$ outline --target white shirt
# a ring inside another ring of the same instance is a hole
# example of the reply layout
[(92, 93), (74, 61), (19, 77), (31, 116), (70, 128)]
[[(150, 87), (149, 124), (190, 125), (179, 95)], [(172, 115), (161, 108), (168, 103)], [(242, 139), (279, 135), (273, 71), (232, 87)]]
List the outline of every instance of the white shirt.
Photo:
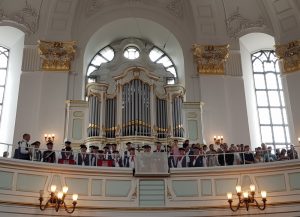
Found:
[(23, 139), (20, 143), (19, 141), (20, 150), (20, 153), (24, 154), (28, 154), (29, 152), (28, 147), (29, 149), (29, 145), (26, 140)]

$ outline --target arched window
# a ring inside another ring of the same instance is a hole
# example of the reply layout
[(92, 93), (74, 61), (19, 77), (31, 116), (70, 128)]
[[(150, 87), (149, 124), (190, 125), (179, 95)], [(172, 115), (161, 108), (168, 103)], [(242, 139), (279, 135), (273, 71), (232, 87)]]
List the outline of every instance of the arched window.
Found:
[(166, 71), (168, 71), (173, 74), (174, 77), (172, 78), (173, 77), (168, 78), (167, 83), (170, 84), (174, 84), (175, 82), (175, 78), (177, 78), (177, 72), (174, 64), (170, 57), (165, 53), (163, 51), (156, 47), (153, 47), (150, 52), (149, 55), (150, 60), (155, 63), (163, 65)]
[(137, 59), (140, 55), (140, 53), (138, 49), (139, 48), (137, 48), (134, 46), (128, 46), (124, 51), (124, 57), (131, 60)]
[(87, 73), (87, 75), (88, 83), (93, 82), (94, 82), (94, 80), (93, 78), (89, 78), (90, 74), (96, 70), (98, 70), (100, 67), (102, 63), (106, 63), (112, 61), (114, 57), (114, 51), (110, 46), (106, 46), (106, 47), (100, 50), (93, 58), (88, 66)]
[(2, 110), (3, 108), (4, 94), (6, 82), (6, 78), (8, 66), (9, 50), (6, 48), (2, 46), (0, 46), (0, 122), (1, 124)]
[(260, 128), (261, 141), (269, 145), (273, 145), (275, 149), (287, 148), (287, 144), (290, 143), (290, 136), (284, 97), (280, 74), (280, 68), (279, 70), (278, 60), (273, 50), (261, 50), (256, 52), (251, 55), (254, 83), (256, 97), (258, 116)]

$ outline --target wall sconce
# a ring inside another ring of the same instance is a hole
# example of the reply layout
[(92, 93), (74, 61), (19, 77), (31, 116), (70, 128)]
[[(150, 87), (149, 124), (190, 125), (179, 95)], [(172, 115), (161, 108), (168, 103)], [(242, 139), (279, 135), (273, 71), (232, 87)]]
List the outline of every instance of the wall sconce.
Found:
[(44, 201), (43, 195), (43, 191), (40, 192), (40, 199), (39, 197), (40, 205), (40, 210), (44, 211), (47, 207), (54, 207), (56, 212), (61, 208), (59, 207), (63, 207), (67, 213), (73, 213), (77, 204), (78, 194), (73, 194), (72, 198), (73, 200), (71, 209), (69, 209), (65, 202), (66, 192), (67, 194), (68, 188), (69, 187), (65, 186), (63, 187), (62, 191), (57, 192), (57, 194), (55, 193), (56, 191), (56, 185), (52, 185), (51, 188), (50, 198), (48, 200), (45, 205), (42, 205), (43, 199)]
[(298, 141), (300, 144), (300, 137), (298, 137)]
[(213, 137), (214, 139), (214, 143), (217, 144), (223, 144), (224, 137), (222, 136), (215, 136)]
[(55, 136), (55, 134), (44, 134), (45, 142), (54, 142)]
[(235, 209), (232, 205), (233, 200), (232, 199), (232, 194), (231, 192), (227, 193), (228, 202), (232, 211), (235, 212), (240, 209), (243, 205), (245, 206), (247, 211), (249, 210), (249, 206), (250, 204), (254, 204), (258, 209), (263, 210), (266, 208), (266, 201), (267, 192), (265, 191), (261, 191), (261, 195), (263, 204), (262, 207), (255, 198), (255, 185), (250, 185), (250, 194), (248, 191), (244, 191), (242, 194), (241, 188), (242, 187), (238, 185), (236, 188), (237, 195), (239, 200), (237, 205)]

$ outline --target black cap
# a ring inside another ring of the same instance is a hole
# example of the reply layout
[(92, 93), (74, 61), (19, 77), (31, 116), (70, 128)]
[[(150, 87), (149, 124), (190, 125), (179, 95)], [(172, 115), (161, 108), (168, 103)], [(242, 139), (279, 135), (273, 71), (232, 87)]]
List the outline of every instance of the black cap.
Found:
[(132, 146), (129, 150), (129, 151), (134, 150), (136, 149), (133, 147)]
[(147, 144), (141, 147), (146, 149), (147, 148), (151, 148), (151, 146)]
[(110, 149), (108, 148), (110, 147), (106, 146), (102, 149)]
[(69, 144), (70, 146), (71, 142), (69, 141), (65, 141), (65, 144)]
[(85, 144), (81, 144), (80, 147), (82, 150), (83, 148), (87, 149), (87, 146)]
[(92, 145), (88, 147), (91, 149), (95, 149), (96, 146)]
[(177, 149), (180, 151), (181, 150), (186, 151), (184, 150), (186, 149), (182, 148)]

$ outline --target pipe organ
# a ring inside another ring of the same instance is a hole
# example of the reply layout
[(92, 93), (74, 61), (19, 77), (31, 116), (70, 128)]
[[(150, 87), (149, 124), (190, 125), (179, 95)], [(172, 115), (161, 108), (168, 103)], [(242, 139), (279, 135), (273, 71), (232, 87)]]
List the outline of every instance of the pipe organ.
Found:
[(113, 77), (114, 81), (113, 85), (102, 82), (95, 82), (87, 85), (89, 117), (88, 134), (88, 140), (95, 141), (124, 141), (134, 138), (151, 138), (151, 141), (158, 139), (165, 139), (175, 137), (180, 139), (184, 137), (182, 110), (183, 100), (185, 90), (182, 86), (175, 84), (167, 85), (162, 82), (161, 78), (143, 68), (132, 67), (128, 69), (120, 75)]

